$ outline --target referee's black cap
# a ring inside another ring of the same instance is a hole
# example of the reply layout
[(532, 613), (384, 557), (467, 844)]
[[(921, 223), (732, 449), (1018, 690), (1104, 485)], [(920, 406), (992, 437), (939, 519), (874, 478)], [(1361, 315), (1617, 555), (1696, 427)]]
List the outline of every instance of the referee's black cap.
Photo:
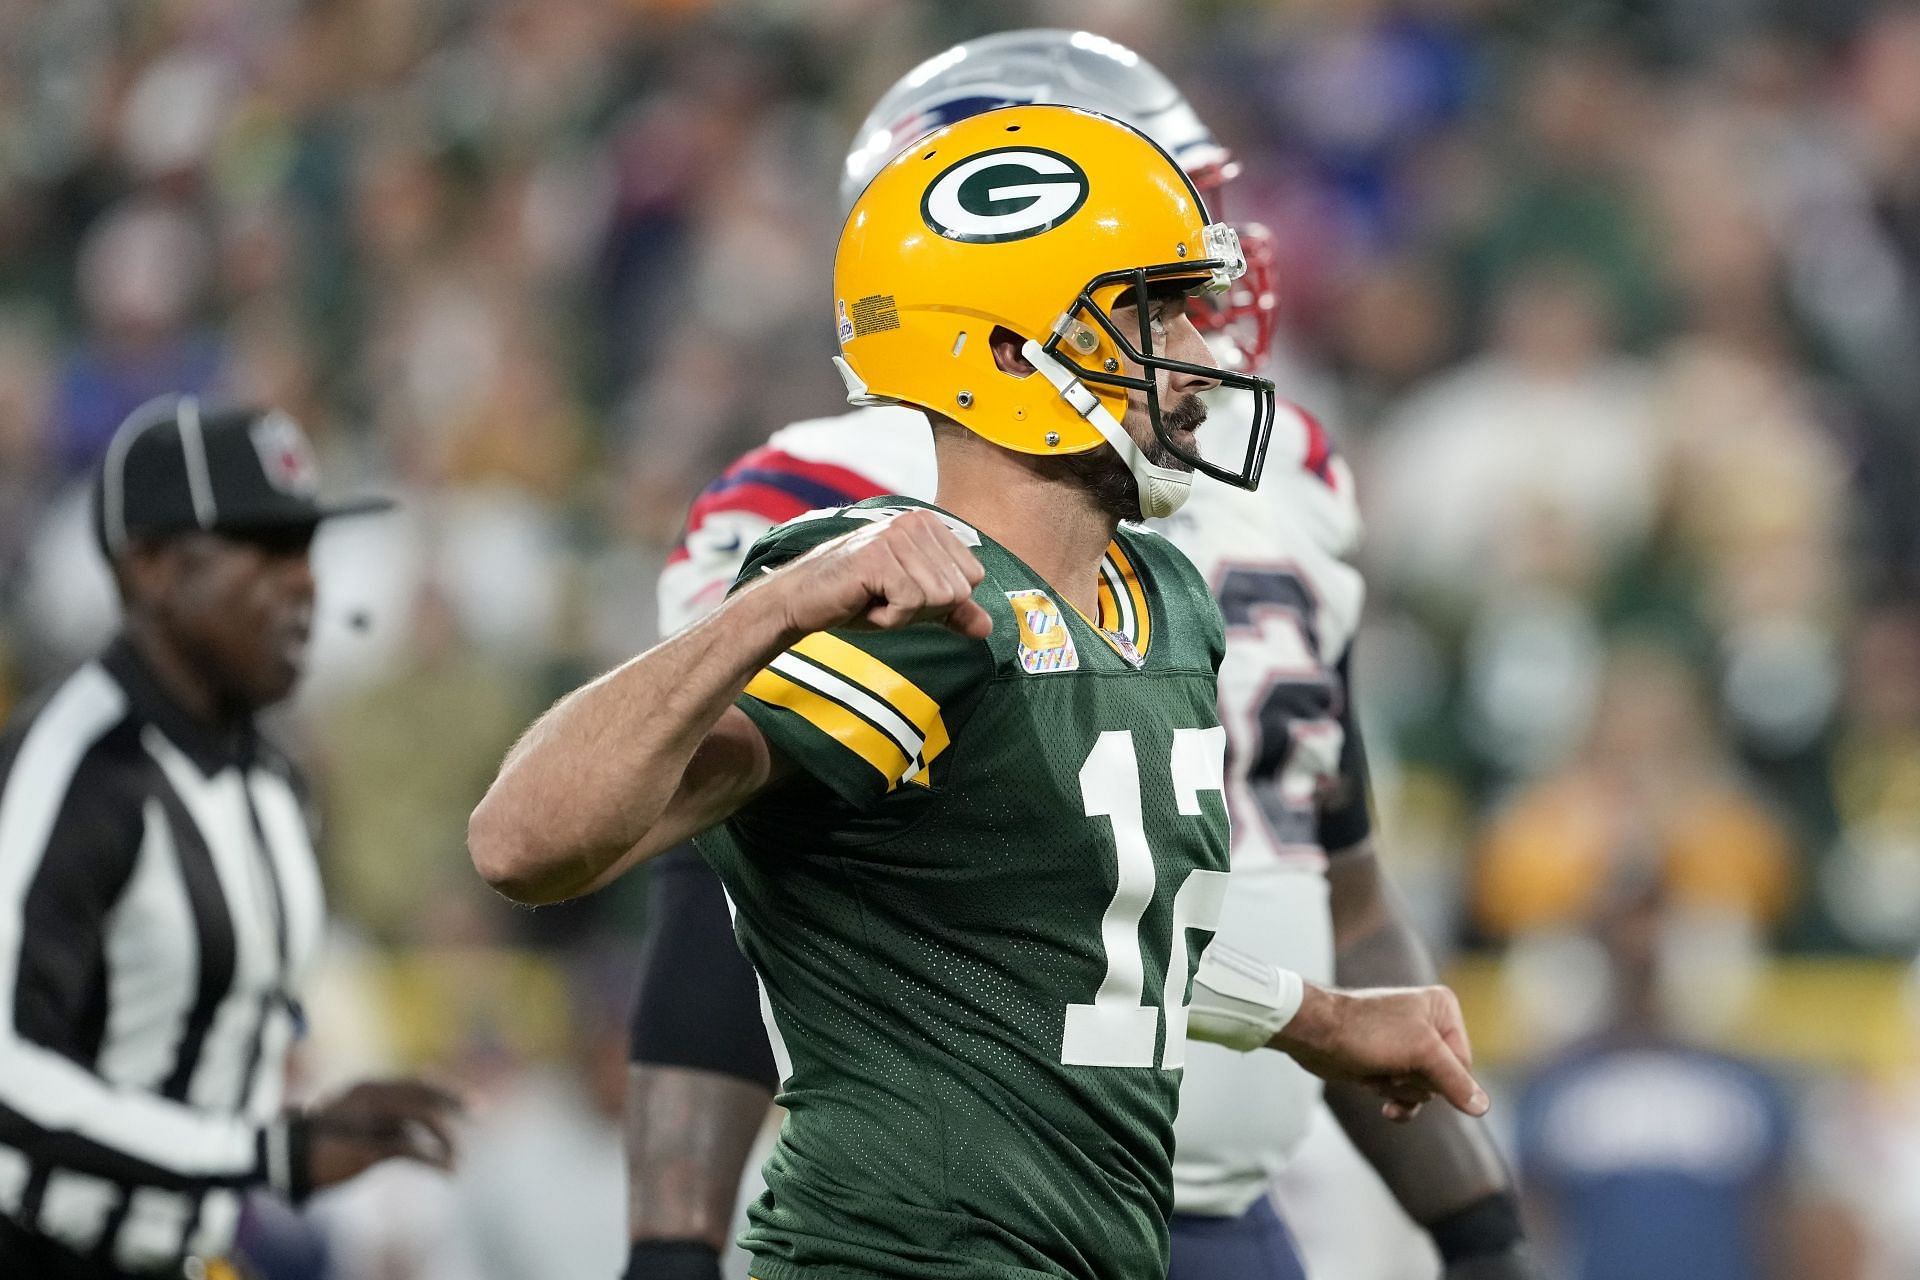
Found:
[(307, 437), (292, 417), (280, 411), (251, 406), (209, 406), (193, 395), (169, 395), (152, 400), (135, 410), (119, 427), (106, 450), (94, 487), (96, 533), (107, 557), (116, 559), (132, 540), (196, 531), (244, 535), (310, 529), (325, 518), (388, 510), (391, 499), (373, 496), (327, 503), (320, 500), (318, 468)]

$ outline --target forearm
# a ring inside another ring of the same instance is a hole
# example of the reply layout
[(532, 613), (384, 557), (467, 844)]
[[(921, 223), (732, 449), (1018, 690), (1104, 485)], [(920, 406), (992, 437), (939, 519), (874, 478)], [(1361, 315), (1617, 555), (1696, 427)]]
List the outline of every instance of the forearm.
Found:
[[(511, 898), (528, 903), (552, 902), (593, 890), (636, 863), (694, 833), (682, 828), (708, 814), (724, 814), (730, 801), (766, 780), (771, 767), (763, 741), (708, 740), (710, 733), (754, 674), (793, 641), (779, 594), (756, 584), (685, 630), (558, 701), (515, 744), (469, 822), (469, 847), (476, 867), (491, 884)], [(700, 769), (688, 769), (703, 752)]]
[[(1334, 1082), (1325, 1090), (1328, 1105), (1353, 1143), (1374, 1168), (1412, 1218), (1429, 1226), (1487, 1197), (1512, 1190), (1510, 1176), (1484, 1124), (1450, 1109), (1428, 1108), (1408, 1124), (1383, 1118), (1375, 1096), (1361, 1085)], [(1336, 928), (1335, 979), (1342, 988), (1361, 989), (1423, 985), (1435, 981), (1435, 963), (1370, 851), (1337, 857), (1331, 870)]]
[(724, 1252), (729, 1235), (743, 1170), (772, 1103), (771, 1092), (752, 1083), (716, 1072), (636, 1065), (630, 1068), (626, 1112), (630, 1239), (669, 1241), (698, 1240)]
[[(1373, 853), (1361, 854), (1367, 865), (1344, 868), (1337, 865), (1330, 871), (1335, 928), (1335, 983), (1345, 989), (1426, 984), (1437, 981), (1437, 968), (1423, 939), (1411, 924), (1395, 890), (1380, 871)], [(1352, 904), (1342, 899), (1357, 897), (1364, 900)], [(1355, 893), (1348, 889), (1366, 881)]]
[(23, 1152), (36, 1163), (126, 1185), (195, 1194), (214, 1187), (242, 1188), (268, 1181), (284, 1192), (294, 1181), (292, 1165), (302, 1143), (295, 1140), (291, 1116), (261, 1126), (239, 1116), (212, 1112), (141, 1090), (114, 1087), (62, 1056), (25, 1041), (14, 1040), (0, 1047), (0, 1142)]
[(1483, 1122), (1446, 1108), (1426, 1108), (1409, 1122), (1395, 1123), (1382, 1116), (1376, 1096), (1360, 1085), (1330, 1082), (1326, 1088), (1326, 1101), (1344, 1131), (1413, 1220), (1427, 1227), (1485, 1198), (1510, 1191), (1510, 1176)]

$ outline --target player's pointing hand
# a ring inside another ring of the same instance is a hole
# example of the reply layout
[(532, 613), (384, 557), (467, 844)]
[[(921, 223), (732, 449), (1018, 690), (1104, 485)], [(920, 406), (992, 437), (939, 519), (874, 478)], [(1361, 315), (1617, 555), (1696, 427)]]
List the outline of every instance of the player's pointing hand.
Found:
[(1384, 1097), (1383, 1112), (1390, 1120), (1410, 1120), (1424, 1103), (1437, 1094), (1466, 1115), (1482, 1116), (1490, 1105), (1486, 1094), (1471, 1074), (1472, 1052), (1457, 1000), (1449, 989), (1438, 986), (1339, 992), (1309, 986), (1299, 1012), (1276, 1039), (1276, 1045), (1321, 1078), (1362, 1083)]
[(782, 592), (790, 631), (799, 636), (846, 625), (889, 630), (924, 622), (938, 622), (963, 635), (985, 639), (993, 626), (988, 612), (972, 599), (972, 588), (982, 580), (985, 572), (973, 551), (933, 511), (913, 510), (825, 543), (776, 573), (766, 589)]

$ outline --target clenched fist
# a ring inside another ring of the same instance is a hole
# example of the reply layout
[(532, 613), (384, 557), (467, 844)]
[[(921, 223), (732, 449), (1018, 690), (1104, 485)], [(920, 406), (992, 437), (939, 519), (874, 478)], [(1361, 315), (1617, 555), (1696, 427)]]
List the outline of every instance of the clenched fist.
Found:
[(917, 508), (825, 543), (778, 571), (764, 590), (780, 592), (788, 631), (795, 635), (848, 626), (890, 630), (924, 622), (937, 622), (965, 636), (980, 639), (991, 633), (991, 617), (970, 595), (985, 573), (976, 556), (935, 513)]

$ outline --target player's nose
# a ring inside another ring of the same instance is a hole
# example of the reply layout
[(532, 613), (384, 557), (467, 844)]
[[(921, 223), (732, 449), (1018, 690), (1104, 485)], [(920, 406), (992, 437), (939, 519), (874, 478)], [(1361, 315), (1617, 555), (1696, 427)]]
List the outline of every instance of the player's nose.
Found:
[[(1172, 320), (1167, 329), (1165, 353), (1169, 358), (1207, 369), (1219, 369), (1219, 362), (1190, 318), (1183, 314)], [(1176, 393), (1195, 393), (1209, 390), (1219, 385), (1219, 378), (1186, 370), (1177, 370), (1169, 372), (1169, 388)]]

